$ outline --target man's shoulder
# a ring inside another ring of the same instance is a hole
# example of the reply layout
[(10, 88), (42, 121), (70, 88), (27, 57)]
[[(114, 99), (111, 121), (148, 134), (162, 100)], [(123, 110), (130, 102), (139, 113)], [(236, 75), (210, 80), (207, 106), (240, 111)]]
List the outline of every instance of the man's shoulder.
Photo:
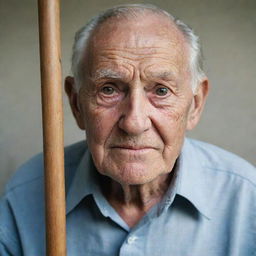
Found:
[(241, 179), (246, 180), (256, 186), (256, 168), (250, 163), (244, 159), (237, 155), (215, 145), (200, 141), (192, 139), (188, 139), (189, 143), (194, 149), (197, 155), (201, 162), (200, 163), (205, 169), (210, 170), (214, 172), (222, 172), (223, 174), (236, 176)]
[[(29, 184), (37, 182), (42, 182), (44, 174), (44, 160), (43, 153), (39, 153), (20, 166), (15, 172), (9, 181), (6, 186), (5, 193), (7, 193), (19, 187), (23, 187)], [(68, 146), (64, 149), (65, 155), (65, 171), (66, 175), (69, 175), (70, 169), (74, 168), (78, 163), (85, 151), (87, 146), (85, 141), (81, 141)]]

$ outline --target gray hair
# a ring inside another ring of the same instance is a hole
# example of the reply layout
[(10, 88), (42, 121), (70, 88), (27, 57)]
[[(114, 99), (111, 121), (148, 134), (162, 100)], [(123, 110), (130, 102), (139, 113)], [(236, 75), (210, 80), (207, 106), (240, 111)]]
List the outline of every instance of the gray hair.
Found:
[(104, 11), (93, 18), (84, 26), (76, 33), (73, 47), (72, 64), (72, 71), (75, 81), (77, 91), (79, 91), (82, 84), (83, 78), (83, 56), (87, 46), (90, 37), (95, 30), (99, 25), (103, 23), (110, 18), (115, 17), (120, 18), (133, 15), (137, 17), (139, 13), (151, 11), (150, 12), (166, 16), (174, 23), (184, 36), (189, 46), (190, 50), (190, 54), (191, 82), (192, 89), (194, 92), (199, 83), (205, 78), (205, 74), (203, 70), (202, 63), (202, 53), (199, 41), (199, 38), (190, 27), (180, 20), (176, 18), (170, 14), (168, 12), (150, 4), (128, 4), (111, 8)]

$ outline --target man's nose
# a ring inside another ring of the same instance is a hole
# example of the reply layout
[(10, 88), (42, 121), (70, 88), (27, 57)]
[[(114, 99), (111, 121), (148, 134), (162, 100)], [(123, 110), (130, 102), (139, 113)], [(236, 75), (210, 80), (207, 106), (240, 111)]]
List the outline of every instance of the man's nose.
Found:
[(150, 111), (150, 104), (148, 101), (146, 94), (144, 90), (140, 88), (141, 89), (136, 89), (129, 93), (124, 101), (122, 105), (122, 110), (120, 119), (118, 124), (120, 128), (128, 134), (131, 135), (139, 135), (144, 132), (148, 130), (151, 126)]

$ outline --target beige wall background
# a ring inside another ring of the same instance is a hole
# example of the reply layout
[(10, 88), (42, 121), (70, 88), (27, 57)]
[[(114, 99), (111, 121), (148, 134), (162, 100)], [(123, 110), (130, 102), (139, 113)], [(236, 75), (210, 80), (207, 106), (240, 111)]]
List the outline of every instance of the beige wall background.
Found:
[[(157, 1), (146, 1), (149, 3), (153, 3), (167, 10), (193, 27), (196, 32), (201, 38), (205, 59), (205, 69), (211, 82), (211, 92), (200, 124), (189, 136), (215, 144), (233, 152), (256, 164), (256, 148), (255, 144), (256, 134), (256, 82), (256, 0), (250, 0), (161, 0)], [(0, 0), (0, 85), (1, 89), (0, 114), (0, 161), (1, 165), (0, 176), (0, 195), (5, 183), (19, 165), (38, 152), (42, 151), (41, 110), (37, 15), (37, 0)], [(127, 1), (115, 0), (108, 1), (100, 0), (62, 0), (62, 31), (63, 77), (70, 74), (70, 60), (73, 37), (76, 30), (86, 23), (88, 19), (100, 11), (113, 5), (127, 3)], [(65, 145), (69, 144), (84, 138), (84, 134), (77, 128), (68, 105), (67, 98), (64, 96), (65, 126)], [(138, 1), (128, 1), (133, 4)]]

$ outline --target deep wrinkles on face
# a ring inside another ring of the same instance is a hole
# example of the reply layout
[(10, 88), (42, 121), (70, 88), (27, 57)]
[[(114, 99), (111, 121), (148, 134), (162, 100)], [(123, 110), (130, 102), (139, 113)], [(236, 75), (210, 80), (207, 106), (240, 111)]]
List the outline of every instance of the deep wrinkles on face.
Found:
[(137, 48), (139, 47), (130, 48), (124, 47), (126, 48), (114, 49), (104, 49), (104, 51), (101, 51), (101, 56), (110, 59), (116, 59), (116, 57), (121, 58), (121, 57), (129, 59), (134, 61), (148, 58), (152, 58), (152, 55), (157, 55), (154, 57), (168, 60), (169, 58), (170, 57), (166, 56), (166, 52), (168, 52), (168, 48), (158, 47), (149, 47)]
[[(152, 144), (147, 142), (152, 141), (151, 137), (147, 137), (147, 135), (140, 136), (136, 136), (128, 135), (123, 132), (117, 132), (119, 133), (114, 132), (117, 126), (113, 126), (104, 142), (104, 148), (107, 148), (115, 141), (116, 144), (120, 143), (123, 144), (128, 143), (126, 144), (137, 145)], [(184, 104), (188, 102), (185, 96), (183, 100), (180, 98), (179, 104), (172, 104), (166, 107), (162, 108), (161, 113), (169, 117), (169, 124), (181, 123), (179, 130), (183, 130), (186, 122), (186, 114), (188, 110), (190, 103)], [(101, 120), (96, 116), (101, 116), (107, 109), (95, 106), (93, 113), (93, 115), (84, 114), (88, 117), (91, 116), (91, 118), (86, 120), (89, 123), (93, 121), (94, 125), (93, 129), (89, 131), (91, 136), (98, 145), (102, 143), (100, 136), (94, 136), (93, 133), (100, 130), (104, 129), (101, 124)], [(156, 141), (162, 141), (161, 145), (165, 144), (165, 146), (169, 146), (173, 147), (173, 141), (169, 141), (163, 136), (167, 133), (158, 132), (154, 132), (159, 136), (159, 140), (153, 139)], [(155, 114), (153, 111), (149, 117), (152, 123), (152, 128), (156, 131), (161, 130), (157, 120), (155, 120)], [(111, 111), (118, 112), (118, 107), (116, 107)], [(89, 104), (90, 99), (86, 97)], [(114, 139), (111, 135), (115, 134)], [(84, 110), (88, 110), (86, 107)], [(159, 112), (159, 110), (154, 110)], [(93, 120), (90, 119), (93, 118)], [(156, 147), (159, 148), (159, 146)]]
[[(186, 47), (175, 40), (171, 43), (165, 40), (163, 42), (149, 34), (148, 40), (146, 46), (142, 48), (138, 47), (127, 47), (128, 43), (122, 45), (122, 41), (114, 41), (116, 35), (114, 31), (113, 37), (108, 36), (101, 42), (94, 41), (95, 45), (91, 45), (90, 55), (92, 58), (87, 60), (90, 65), (88, 81), (87, 91), (93, 90), (84, 94), (81, 98), (83, 109), (84, 120), (88, 125), (87, 129), (89, 146), (92, 151), (98, 170), (106, 173), (115, 179), (121, 179), (118, 173), (124, 171), (117, 169), (119, 165), (125, 167), (125, 162), (120, 163), (117, 157), (111, 150), (112, 144), (128, 144), (132, 146), (148, 144), (157, 148), (159, 153), (152, 156), (159, 159), (152, 162), (152, 159), (148, 158), (149, 163), (144, 162), (145, 168), (153, 172), (150, 168), (154, 162), (159, 162), (161, 167), (155, 166), (155, 168), (160, 168), (159, 173), (162, 173), (162, 169), (167, 167), (170, 168), (178, 155), (183, 141), (189, 107), (191, 103), (192, 93), (187, 83), (188, 75), (186, 70), (188, 65)], [(161, 107), (152, 106), (149, 101), (146, 101), (148, 105), (146, 118), (150, 119), (151, 124), (150, 130), (138, 135), (129, 134), (120, 128), (119, 124), (122, 112), (121, 107), (128, 103), (126, 98), (111, 108), (107, 108), (99, 105), (96, 98), (92, 92), (96, 90), (93, 78), (97, 76), (97, 71), (104, 69), (108, 69), (112, 71), (118, 71), (121, 76), (121, 80), (125, 82), (128, 89), (128, 96), (136, 90), (142, 90), (152, 78), (149, 75), (151, 69), (154, 70), (154, 66), (158, 72), (160, 67), (165, 66), (167, 71), (174, 74), (174, 79), (177, 84), (178, 89), (171, 99)], [(147, 175), (144, 172), (133, 175)], [(152, 37), (152, 47), (148, 47)], [(153, 47), (158, 44), (163, 47)], [(123, 41), (130, 37), (126, 36)], [(135, 158), (131, 156), (135, 162)]]
[[(187, 50), (183, 47), (178, 47), (174, 43), (170, 42), (166, 46), (158, 47), (138, 47), (128, 48), (127, 46), (123, 47), (115, 48), (111, 48), (105, 47), (100, 49), (100, 52), (95, 55), (99, 58), (99, 61), (119, 60), (123, 60), (127, 62), (132, 61), (136, 62), (137, 61), (141, 61), (149, 59), (157, 59), (169, 61), (174, 60), (179, 63), (185, 68), (189, 62), (188, 62), (186, 58), (187, 54), (186, 55)], [(95, 52), (99, 51), (95, 46)], [(174, 50), (171, 49), (176, 49)]]
[[(162, 42), (163, 40), (168, 43), (168, 45), (159, 47), (152, 45), (151, 40), (145, 39), (148, 36), (141, 38), (140, 32), (144, 32), (144, 27), (140, 19), (137, 24), (135, 20), (131, 21), (131, 20), (124, 21), (128, 23), (130, 22), (136, 24), (136, 26), (141, 25), (140, 31), (130, 33), (129, 26), (125, 23), (120, 22), (117, 26), (117, 21), (114, 17), (105, 22), (98, 28), (94, 32), (89, 42), (86, 59), (91, 61), (87, 65), (87, 70), (94, 66), (95, 58), (98, 54), (96, 50), (100, 49), (102, 58), (106, 54), (108, 60), (113, 58), (114, 59), (123, 55), (127, 60), (130, 59), (136, 60), (137, 59), (150, 57), (154, 52), (158, 51), (158, 55), (162, 55), (162, 58), (170, 59), (170, 53), (172, 53), (172, 49), (175, 49), (175, 52), (179, 51), (174, 58), (179, 58), (185, 68), (188, 63), (188, 46), (184, 37), (175, 25), (171, 24), (170, 20), (165, 18), (152, 15), (152, 21), (160, 18), (164, 21), (158, 29), (158, 35), (153, 39), (156, 46), (156, 41)], [(123, 41), (121, 46), (120, 42), (116, 43), (115, 38), (123, 35), (121, 34), (127, 34), (130, 42)], [(109, 33), (111, 33), (112, 37), (109, 37)], [(97, 47), (100, 43), (101, 47)], [(123, 26), (123, 29), (119, 29)], [(143, 43), (141, 45), (141, 39)], [(154, 57), (158, 59), (158, 56)]]
[[(151, 75), (152, 76), (154, 66), (156, 66), (156, 62), (158, 58), (162, 63), (164, 67), (171, 67), (171, 69), (165, 68), (163, 69), (162, 74), (166, 74), (173, 75), (172, 80), (178, 80), (184, 76), (179, 73), (183, 70), (180, 66), (177, 66), (177, 61), (172, 61), (172, 59), (167, 57), (160, 56), (157, 54), (149, 56), (147, 55), (140, 58), (135, 58), (127, 56), (118, 56), (118, 54), (113, 54), (112, 57), (108, 55), (102, 56), (102, 53), (98, 58), (98, 63), (88, 78), (94, 83), (102, 78), (106, 78), (121, 79), (127, 82), (131, 81), (134, 77), (134, 70), (140, 70), (140, 77), (146, 78)], [(152, 63), (148, 62), (151, 58)], [(181, 84), (181, 81), (176, 81)]]
[[(121, 65), (117, 64), (115, 64), (119, 67), (119, 71), (121, 66), (123, 68), (121, 69), (126, 69), (128, 74), (132, 74), (132, 79), (134, 79), (135, 74), (134, 70), (138, 70), (137, 64), (138, 66), (137, 60), (136, 63), (132, 62), (134, 63), (126, 62), (122, 63), (122, 61), (121, 62), (122, 64)], [(140, 78), (143, 74), (143, 76), (147, 76), (145, 74), (145, 72), (143, 68), (140, 76)], [(101, 65), (106, 66), (104, 65), (108, 63), (108, 62), (103, 61), (102, 63), (101, 61)], [(169, 109), (168, 107), (168, 111), (165, 112), (167, 112), (171, 110), (172, 110), (171, 112), (173, 112), (173, 107), (173, 106)], [(145, 67), (145, 70), (149, 69), (150, 67), (151, 66), (149, 65)], [(91, 98), (93, 97), (90, 97), (90, 100), (93, 100), (94, 104), (96, 104), (96, 101)], [(180, 118), (175, 118), (175, 120), (177, 120)], [(153, 66), (155, 64), (150, 65)]]
[[(116, 68), (120, 70), (125, 69), (126, 69), (128, 75), (129, 74), (133, 74), (128, 76), (131, 77), (131, 76), (133, 77), (126, 82), (132, 82), (129, 80), (133, 80), (135, 76), (135, 73), (140, 73), (139, 77), (141, 78), (143, 75), (145, 78), (145, 71), (151, 67), (155, 65), (154, 64), (150, 65), (148, 65), (143, 69), (140, 68), (142, 67), (144, 58), (139, 61), (134, 61), (133, 58), (127, 60), (126, 58), (119, 58), (119, 56), (116, 56), (118, 57), (114, 59), (119, 59), (114, 62), (116, 64)], [(170, 106), (170, 102), (166, 102), (167, 107), (162, 110), (163, 111), (172, 118), (169, 119), (175, 122), (179, 121), (181, 118), (179, 115), (179, 111), (177, 111), (176, 107), (178, 108), (177, 104), (171, 104)], [(93, 102), (95, 106), (95, 107), (94, 111), (99, 113), (100, 112), (104, 112), (104, 108), (102, 109), (101, 107), (97, 107), (97, 102), (95, 98), (96, 97), (89, 97), (89, 99), (87, 98), (88, 104), (90, 100), (92, 104)], [(109, 62), (106, 60), (102, 61), (100, 61), (100, 64), (105, 67)], [(136, 70), (140, 70), (142, 72), (135, 72)], [(135, 83), (130, 83), (131, 86)], [(173, 68), (175, 64), (176, 63), (171, 67)], [(139, 64), (142, 62), (140, 66)], [(97, 72), (98, 71), (94, 72), (97, 73)], [(178, 96), (183, 96), (181, 95), (180, 95)], [(122, 61), (119, 60), (121, 59)], [(93, 85), (92, 88), (94, 87)], [(169, 103), (169, 107), (168, 104)]]

